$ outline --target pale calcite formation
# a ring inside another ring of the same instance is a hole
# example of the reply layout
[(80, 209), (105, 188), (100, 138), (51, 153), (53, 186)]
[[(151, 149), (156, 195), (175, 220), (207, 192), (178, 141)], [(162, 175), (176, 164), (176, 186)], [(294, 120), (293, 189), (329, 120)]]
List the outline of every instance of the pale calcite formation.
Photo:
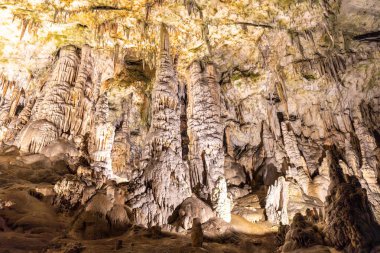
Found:
[(287, 155), (289, 158), (289, 170), (287, 176), (295, 179), (302, 188), (302, 189), (307, 195), (308, 191), (308, 186), (310, 179), (310, 177), (304, 157), (301, 154), (299, 149), (297, 145), (297, 140), (295, 135), (291, 127), (291, 125), (286, 122), (282, 122), (281, 126), (283, 133), (284, 144)]
[(136, 167), (135, 164), (139, 162), (139, 157), (136, 151), (135, 143), (132, 140), (131, 136), (132, 128), (130, 123), (133, 123), (132, 116), (133, 116), (132, 112), (133, 92), (127, 99), (122, 101), (122, 105), (123, 113), (121, 117), (121, 124), (120, 128), (115, 131), (115, 136), (112, 151), (112, 169), (114, 174), (118, 176), (122, 177), (129, 181), (132, 180), (133, 171)]
[(23, 151), (28, 151), (38, 153), (45, 146), (59, 137), (70, 128), (70, 90), (74, 83), (76, 77), (79, 60), (76, 46), (68, 46), (61, 49), (59, 53), (59, 57), (50, 79), (44, 87), (45, 93), (38, 98), (32, 112), (32, 117), (28, 123), (16, 138), (16, 145)]
[(71, 91), (71, 102), (73, 105), (74, 109), (71, 113), (71, 130), (73, 133), (73, 135), (83, 135), (87, 133), (92, 122), (92, 113), (94, 113), (93, 105), (99, 95), (98, 92), (99, 80), (93, 80), (94, 74), (94, 65), (95, 63), (92, 54), (92, 49), (88, 45), (84, 45), (81, 50), (81, 61), (78, 70), (78, 74), (75, 82), (74, 87)]
[(377, 154), (379, 151), (375, 140), (373, 136), (369, 133), (368, 128), (362, 123), (363, 121), (361, 113), (357, 109), (354, 113), (353, 125), (354, 125), (357, 137), (360, 141), (359, 142), (361, 154), (361, 167), (359, 173), (359, 180), (363, 188), (367, 190), (368, 199), (371, 205), (371, 208), (375, 216), (376, 221), (380, 223), (380, 187), (378, 179), (379, 179), (379, 169), (378, 171), (379, 164)]
[[(231, 210), (250, 221), (289, 224), (297, 212), (305, 213), (309, 210), (327, 211), (327, 224), (320, 220), (335, 247), (344, 248), (353, 241), (352, 248), (360, 248), (365, 239), (356, 220), (373, 229), (380, 218), (379, 159), (380, 113), (379, 74), (379, 44), (376, 35), (366, 34), (379, 29), (374, 0), (365, 1), (368, 6), (356, 0), (322, 1), (152, 1), (152, 6), (144, 1), (100, 1), (111, 5), (99, 6), (94, 1), (62, 1), (57, 13), (37, 1), (23, 0), (12, 6), (7, 2), (0, 10), (4, 34), (0, 32), (0, 67), (4, 74), (0, 78), (0, 140), (7, 145), (16, 145), (22, 152), (41, 153), (48, 157), (47, 162), (63, 159), (70, 163), (70, 168), (78, 175), (56, 182), (57, 206), (84, 205), (85, 209), (80, 225), (99, 220), (87, 213), (101, 214), (103, 224), (131, 221), (144, 226), (175, 224), (179, 216), (180, 226), (187, 229), (192, 226), (192, 218), (199, 218), (202, 223), (214, 216), (231, 221)], [(118, 203), (112, 204), (114, 196), (105, 192), (107, 178), (124, 183), (116, 187), (127, 188), (128, 194)], [(364, 219), (352, 217), (361, 213), (353, 203), (356, 197), (360, 198)], [(361, 12), (364, 17), (348, 21), (352, 10)], [(16, 31), (21, 24), (21, 37), (7, 36), (8, 31)], [(338, 181), (331, 170), (338, 166), (343, 170)], [(34, 39), (32, 32), (40, 26), (40, 31)], [(300, 236), (295, 228), (289, 236)], [(129, 206), (129, 218), (126, 214), (125, 200)], [(29, 9), (34, 21), (25, 12), (25, 7)], [(161, 30), (161, 46), (156, 42)], [(160, 28), (164, 22), (169, 31)], [(193, 192), (198, 198), (189, 198)]]
[(109, 177), (113, 177), (112, 164), (111, 153), (114, 140), (115, 130), (113, 124), (109, 122), (107, 117), (109, 112), (108, 103), (107, 97), (103, 94), (98, 100), (95, 107), (94, 120), (94, 124), (93, 126), (89, 149), (92, 165), (99, 170), (103, 170), (104, 174)]
[(168, 34), (164, 25), (161, 28), (160, 55), (160, 63), (156, 75), (156, 80), (153, 86), (152, 97), (152, 120), (150, 129), (147, 136), (145, 149), (143, 155), (144, 161), (142, 167), (144, 168), (141, 177), (137, 178), (138, 189), (132, 194), (133, 198), (128, 201), (133, 209), (133, 215), (136, 223), (150, 226), (168, 224), (176, 208), (187, 198), (191, 196), (190, 183), (187, 164), (182, 159), (182, 154), (180, 130), (180, 108), (178, 98), (178, 81), (170, 53), (170, 47)]
[(323, 202), (325, 202), (327, 196), (330, 183), (330, 178), (329, 171), (331, 164), (331, 155), (329, 151), (326, 151), (326, 156), (324, 157), (322, 162), (319, 168), (318, 167), (319, 174), (313, 178), (313, 179), (309, 184), (309, 188), (308, 186), (310, 196), (316, 197), (317, 198)]
[(187, 122), (189, 141), (189, 150), (190, 172), (191, 185), (194, 191), (198, 193), (202, 197), (207, 199), (210, 195), (213, 208), (218, 216), (229, 222), (231, 218), (230, 215), (230, 201), (227, 195), (227, 189), (224, 174), (223, 132), (223, 126), (221, 116), (221, 105), (220, 90), (219, 86), (216, 82), (216, 75), (214, 65), (195, 60), (190, 66), (190, 78), (188, 86), (188, 95)]
[(280, 222), (285, 225), (289, 223), (289, 219), (287, 211), (287, 207), (289, 196), (288, 190), (289, 186), (289, 182), (286, 181), (284, 177), (279, 177), (276, 181), (274, 185), (270, 186), (266, 200), (266, 204), (265, 208), (268, 219), (268, 221), (275, 223)]
[(63, 47), (59, 52), (59, 58), (54, 68), (50, 79), (44, 87), (45, 91), (43, 95), (37, 101), (33, 111), (31, 121), (46, 120), (53, 124), (57, 129), (58, 136), (64, 132), (69, 131), (70, 127), (71, 88), (74, 84), (77, 74), (80, 60), (77, 47), (71, 46)]
[(197, 196), (192, 196), (192, 197), (185, 199), (179, 208), (179, 217), (177, 222), (178, 222), (180, 226), (187, 230), (191, 228), (193, 224), (193, 219), (196, 218), (200, 219), (200, 222), (203, 223), (207, 222), (209, 219), (213, 218), (215, 214), (214, 213), (212, 209), (205, 203), (201, 200), (196, 197)]

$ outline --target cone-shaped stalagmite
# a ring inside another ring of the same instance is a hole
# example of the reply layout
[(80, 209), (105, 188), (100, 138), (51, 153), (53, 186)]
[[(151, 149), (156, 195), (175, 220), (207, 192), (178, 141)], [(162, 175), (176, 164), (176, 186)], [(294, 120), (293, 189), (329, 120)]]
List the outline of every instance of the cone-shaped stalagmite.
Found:
[(165, 26), (162, 25), (161, 30), (160, 53), (159, 55), (160, 59), (152, 94), (152, 117), (151, 126), (147, 137), (145, 150), (143, 155), (144, 163), (144, 169), (142, 177), (138, 179), (141, 190), (136, 190), (137, 196), (130, 200), (131, 205), (134, 210), (134, 218), (138, 224), (145, 224), (149, 226), (167, 224), (170, 222), (170, 218), (174, 211), (191, 193), (189, 181), (188, 168), (182, 159), (182, 152), (180, 130), (180, 109), (178, 95), (178, 81), (170, 53), (169, 36)]

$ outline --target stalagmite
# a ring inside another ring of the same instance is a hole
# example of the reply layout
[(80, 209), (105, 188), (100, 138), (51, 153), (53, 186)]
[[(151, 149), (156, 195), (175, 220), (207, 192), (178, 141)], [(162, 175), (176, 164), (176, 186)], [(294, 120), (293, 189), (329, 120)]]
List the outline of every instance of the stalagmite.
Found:
[(323, 202), (325, 202), (329, 187), (330, 183), (329, 169), (330, 169), (331, 164), (332, 160), (331, 155), (329, 151), (326, 151), (326, 155), (323, 159), (322, 163), (318, 169), (318, 175), (313, 178), (308, 187), (310, 196), (313, 196), (317, 198)]
[(190, 66), (190, 81), (188, 85), (188, 109), (187, 109), (189, 145), (190, 177), (193, 190), (199, 194), (202, 198), (206, 199), (210, 198), (212, 203), (213, 209), (216, 210), (218, 216), (229, 222), (231, 218), (230, 209), (230, 201), (227, 196), (227, 189), (224, 174), (223, 130), (221, 116), (220, 93), (220, 88), (216, 81), (216, 76), (214, 64), (206, 64), (201, 61), (195, 61)]
[(112, 155), (112, 169), (115, 174), (121, 177), (126, 178), (128, 181), (132, 179), (132, 173), (130, 161), (131, 159), (130, 131), (129, 127), (130, 109), (132, 100), (132, 96), (130, 96), (128, 101), (122, 101), (124, 102), (122, 106), (123, 110), (122, 123), (121, 128), (115, 132), (115, 140), (113, 144)]
[(285, 242), (282, 248), (282, 252), (291, 252), (297, 249), (305, 250), (305, 248), (311, 247), (315, 245), (323, 245), (323, 236), (316, 226), (313, 226), (313, 224), (306, 220), (306, 218), (299, 213), (297, 213), (293, 219), (293, 221), (289, 228), (289, 230), (286, 235)]
[(191, 234), (192, 244), (193, 247), (202, 247), (203, 241), (203, 235), (202, 226), (199, 218), (194, 218), (193, 221), (193, 225)]
[(68, 46), (61, 49), (59, 53), (59, 58), (53, 71), (52, 76), (48, 84), (44, 88), (46, 91), (42, 101), (38, 108), (35, 115), (33, 115), (32, 120), (45, 119), (55, 125), (59, 133), (69, 130), (67, 118), (70, 115), (67, 115), (71, 108), (70, 101), (70, 93), (75, 81), (77, 75), (79, 60), (80, 60), (77, 52), (77, 48), (73, 46)]
[(89, 150), (91, 158), (92, 165), (95, 169), (100, 170), (108, 177), (113, 177), (111, 153), (114, 140), (115, 130), (113, 125), (108, 120), (109, 109), (107, 96), (105, 94), (101, 95), (96, 104), (96, 108), (94, 116), (94, 123), (93, 128), (91, 132), (91, 138)]
[(265, 208), (267, 217), (268, 217), (268, 221), (275, 223), (281, 223), (285, 225), (289, 224), (289, 219), (287, 211), (288, 199), (289, 199), (288, 192), (289, 182), (286, 181), (284, 177), (279, 177), (276, 181), (274, 185), (270, 186), (266, 200), (266, 204)]
[(380, 224), (380, 187), (378, 181), (379, 176), (378, 173), (379, 163), (376, 156), (376, 152), (378, 152), (378, 148), (374, 137), (369, 133), (368, 129), (364, 126), (362, 117), (361, 113), (357, 109), (354, 112), (353, 126), (354, 124), (356, 135), (358, 136), (361, 154), (361, 164), (359, 181), (363, 188), (367, 190), (368, 199), (371, 205), (371, 208), (374, 214), (376, 221)]
[(341, 168), (337, 162), (338, 153), (332, 148), (333, 162), (329, 172), (332, 180), (330, 188), (329, 195), (326, 200), (327, 203), (326, 208), (327, 219), (324, 231), (326, 235), (326, 239), (339, 250), (343, 250), (351, 252), (364, 251), (368, 251), (379, 242), (380, 228), (376, 222), (370, 206), (369, 197), (366, 190), (361, 188), (359, 181), (355, 176), (345, 176)]
[(296, 138), (290, 124), (286, 124), (288, 123), (282, 121), (281, 126), (283, 134), (285, 149), (290, 161), (290, 167), (288, 173), (287, 171), (289, 177), (293, 177), (298, 183), (306, 194), (308, 193), (308, 185), (310, 181), (310, 177), (304, 157), (301, 154), (298, 148)]
[(73, 46), (66, 46), (60, 50), (59, 57), (48, 84), (45, 85), (43, 98), (42, 98), (36, 102), (40, 104), (35, 105), (35, 110), (32, 114), (30, 122), (24, 127), (17, 138), (17, 142), (15, 143), (20, 149), (24, 151), (37, 153), (41, 151), (43, 147), (58, 138), (62, 133), (70, 130), (68, 120), (70, 110), (71, 112), (70, 97), (70, 92), (76, 77), (79, 60), (77, 53), (77, 48)]
[(156, 74), (156, 80), (153, 87), (152, 98), (152, 123), (146, 141), (146, 146), (143, 155), (144, 162), (143, 165), (144, 170), (142, 177), (137, 180), (141, 190), (134, 191), (136, 195), (129, 202), (133, 209), (134, 217), (136, 224), (145, 224), (149, 226), (168, 224), (174, 211), (191, 193), (189, 181), (188, 168), (182, 159), (182, 154), (180, 130), (180, 111), (178, 95), (178, 82), (170, 54), (169, 36), (164, 25), (162, 25), (161, 30), (160, 55), (160, 64)]

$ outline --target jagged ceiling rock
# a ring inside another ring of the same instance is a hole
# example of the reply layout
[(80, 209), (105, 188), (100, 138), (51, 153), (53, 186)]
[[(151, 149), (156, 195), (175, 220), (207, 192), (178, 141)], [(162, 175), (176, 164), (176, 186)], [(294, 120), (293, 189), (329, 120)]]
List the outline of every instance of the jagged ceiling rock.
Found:
[(374, 32), (378, 31), (380, 27), (380, 22), (378, 18), (380, 8), (376, 0), (368, 0), (364, 1), (352, 0), (342, 0), (341, 6), (339, 14), (337, 18), (338, 23), (342, 28), (345, 33), (352, 34), (356, 34), (356, 35), (365, 33)]
[[(255, 63), (250, 59), (291, 52), (292, 45), (287, 45), (290, 40), (288, 33), (296, 35), (312, 30), (327, 29), (329, 25), (321, 14), (331, 15), (330, 11), (338, 11), (339, 5), (336, 1), (318, 3), (306, 1), (263, 1), (259, 2), (245, 1), (207, 1), (203, 0), (193, 1), (147, 1), (103, 0), (94, 2), (90, 1), (36, 1), (28, 0), (16, 1), (8, 0), (1, 3), (2, 32), (0, 36), (1, 50), (4, 56), (2, 64), (13, 79), (28, 80), (28, 71), (33, 73), (37, 71), (36, 66), (44, 66), (50, 63), (52, 53), (59, 47), (68, 43), (78, 45), (87, 43), (95, 47), (118, 53), (131, 48), (139, 54), (147, 66), (154, 66), (157, 49), (156, 41), (158, 41), (160, 23), (164, 22), (172, 29), (170, 34), (173, 46), (173, 54), (177, 54), (182, 61), (178, 64), (184, 68), (193, 60), (211, 53), (224, 72), (229, 68), (238, 66), (243, 69), (248, 70), (263, 65), (259, 61)], [(346, 0), (340, 7), (341, 19), (358, 25), (362, 23), (347, 18), (353, 13), (357, 14), (357, 20), (374, 29), (378, 21), (374, 19), (379, 11), (373, 0), (365, 4), (358, 1)], [(310, 42), (310, 34), (294, 39), (304, 47), (305, 43), (322, 45), (324, 39), (328, 41), (331, 35), (316, 32)], [(284, 45), (273, 52), (266, 49), (265, 38), (277, 38), (272, 43)], [(15, 65), (24, 67), (19, 74), (12, 69)], [(291, 57), (284, 57), (284, 63), (291, 61)], [(25, 49), (27, 53), (19, 53)], [(305, 47), (304, 53), (309, 53)], [(268, 58), (265, 64), (270, 63)], [(364, 11), (367, 16), (363, 16)]]

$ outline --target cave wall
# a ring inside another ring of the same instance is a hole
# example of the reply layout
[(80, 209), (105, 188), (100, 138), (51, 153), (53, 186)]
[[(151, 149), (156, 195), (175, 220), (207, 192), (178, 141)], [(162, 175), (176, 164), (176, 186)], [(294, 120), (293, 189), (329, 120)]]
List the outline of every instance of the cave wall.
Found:
[[(380, 47), (378, 41), (356, 41), (351, 34), (357, 31), (348, 30), (346, 12), (353, 8), (343, 8), (335, 1), (321, 1), (320, 5), (303, 2), (289, 8), (284, 15), (293, 21), (289, 27), (260, 26), (245, 22), (221, 30), (231, 32), (223, 45), (217, 43), (218, 32), (210, 24), (208, 50), (183, 54), (171, 28), (160, 22), (156, 65), (146, 67), (144, 56), (137, 50), (120, 50), (116, 45), (111, 53), (89, 45), (64, 45), (54, 54), (50, 54), (51, 61), (38, 67), (30, 78), (28, 86), (5, 73), (1, 75), (0, 137), (4, 145), (16, 145), (22, 152), (41, 153), (50, 158), (65, 157), (77, 166), (81, 165), (114, 180), (127, 184), (128, 193), (125, 199), (136, 223), (146, 226), (167, 225), (175, 219), (181, 204), (190, 197), (199, 198), (210, 207), (216, 216), (230, 222), (239, 198), (251, 194), (255, 195), (256, 207), (251, 220), (267, 220), (275, 224), (289, 224), (297, 212), (305, 213), (308, 208), (327, 212), (327, 219), (334, 222), (325, 228), (333, 243), (341, 248), (350, 247), (347, 242), (350, 235), (345, 235), (341, 246), (333, 235), (340, 221), (332, 217), (343, 208), (355, 208), (340, 201), (339, 192), (354, 194), (358, 191), (368, 215), (364, 222), (370, 227), (380, 220), (379, 152), (380, 134)], [(343, 171), (338, 182), (330, 171), (336, 167)], [(366, 32), (376, 29), (377, 20), (366, 26)], [(356, 225), (349, 222), (343, 233)], [(221, 5), (227, 14), (232, 8)]]

